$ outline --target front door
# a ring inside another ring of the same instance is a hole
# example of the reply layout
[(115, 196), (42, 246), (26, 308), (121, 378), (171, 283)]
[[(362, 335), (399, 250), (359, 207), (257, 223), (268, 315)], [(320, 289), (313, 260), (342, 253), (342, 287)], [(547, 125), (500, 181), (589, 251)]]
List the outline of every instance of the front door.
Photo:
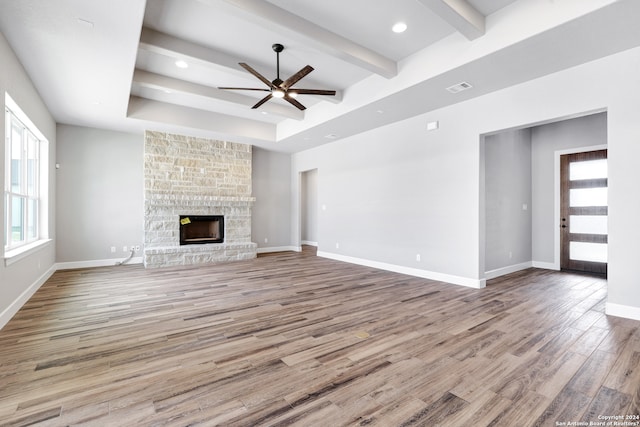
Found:
[(561, 269), (603, 274), (607, 274), (607, 254), (608, 240), (607, 217), (608, 213), (607, 196), (608, 177), (607, 160), (607, 149), (595, 151), (571, 154), (561, 156), (561, 209), (560, 213), (561, 241)]

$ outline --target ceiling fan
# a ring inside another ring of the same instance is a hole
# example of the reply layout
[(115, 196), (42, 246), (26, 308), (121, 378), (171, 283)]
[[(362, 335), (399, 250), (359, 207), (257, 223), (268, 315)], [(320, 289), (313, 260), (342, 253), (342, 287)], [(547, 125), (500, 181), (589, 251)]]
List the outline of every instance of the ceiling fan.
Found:
[(272, 98), (282, 98), (296, 107), (301, 110), (305, 110), (307, 108), (295, 99), (300, 94), (323, 95), (335, 96), (336, 90), (306, 89), (292, 88), (292, 86), (315, 69), (308, 65), (303, 68), (284, 81), (280, 79), (279, 60), (279, 55), (284, 49), (283, 44), (273, 44), (272, 49), (276, 52), (277, 74), (274, 80), (270, 81), (255, 70), (246, 63), (240, 63), (238, 64), (268, 86), (268, 89), (264, 88), (221, 87), (217, 89), (230, 90), (240, 90), (263, 91), (270, 93), (263, 98), (251, 108), (256, 109)]

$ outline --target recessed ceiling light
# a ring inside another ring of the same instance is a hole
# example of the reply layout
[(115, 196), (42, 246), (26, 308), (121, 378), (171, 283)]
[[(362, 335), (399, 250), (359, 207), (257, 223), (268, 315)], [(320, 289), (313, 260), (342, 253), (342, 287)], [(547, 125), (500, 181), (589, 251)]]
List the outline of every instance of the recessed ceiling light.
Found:
[(182, 60), (177, 60), (175, 63), (176, 66), (180, 68), (188, 68), (188, 63), (186, 61)]
[(407, 24), (403, 22), (397, 22), (397, 23), (393, 25), (392, 30), (393, 32), (398, 33), (402, 33), (408, 29)]

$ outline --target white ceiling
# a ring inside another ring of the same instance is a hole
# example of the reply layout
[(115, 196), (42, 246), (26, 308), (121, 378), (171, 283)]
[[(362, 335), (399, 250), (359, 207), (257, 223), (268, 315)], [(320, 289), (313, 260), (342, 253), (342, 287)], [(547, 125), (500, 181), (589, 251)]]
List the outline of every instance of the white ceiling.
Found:
[[(636, 23), (640, 13), (640, 0), (357, 0), (71, 0), (1, 0), (0, 5), (0, 30), (12, 46), (57, 122), (133, 132), (151, 129), (251, 143), (270, 150), (294, 152), (334, 141), (327, 134), (341, 138), (500, 89), (640, 45), (640, 31)], [(298, 100), (308, 108), (303, 113), (283, 100), (272, 99), (257, 109), (250, 109), (266, 92), (218, 90), (218, 86), (267, 87), (237, 64), (244, 61), (270, 80), (275, 79), (276, 57), (271, 47), (276, 42), (286, 46), (279, 59), (282, 80), (309, 64), (316, 69), (294, 85), (299, 88), (337, 90), (337, 97), (301, 95)], [(444, 89), (465, 80), (474, 87), (454, 95)], [(408, 30), (401, 34), (392, 33), (391, 26), (398, 21), (407, 22)], [(176, 59), (184, 59), (190, 66), (184, 70), (175, 66)]]

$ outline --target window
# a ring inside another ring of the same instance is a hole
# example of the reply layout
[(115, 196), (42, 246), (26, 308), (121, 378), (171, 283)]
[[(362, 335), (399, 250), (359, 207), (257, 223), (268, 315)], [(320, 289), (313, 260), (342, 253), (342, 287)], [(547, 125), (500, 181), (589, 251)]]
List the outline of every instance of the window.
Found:
[(42, 226), (42, 211), (41, 192), (47, 190), (46, 182), (41, 181), (42, 167), (43, 153), (47, 146), (46, 142), (39, 132), (31, 123), (7, 94), (5, 112), (5, 189), (4, 193), (5, 221), (4, 246), (6, 252), (37, 241), (44, 237)]

